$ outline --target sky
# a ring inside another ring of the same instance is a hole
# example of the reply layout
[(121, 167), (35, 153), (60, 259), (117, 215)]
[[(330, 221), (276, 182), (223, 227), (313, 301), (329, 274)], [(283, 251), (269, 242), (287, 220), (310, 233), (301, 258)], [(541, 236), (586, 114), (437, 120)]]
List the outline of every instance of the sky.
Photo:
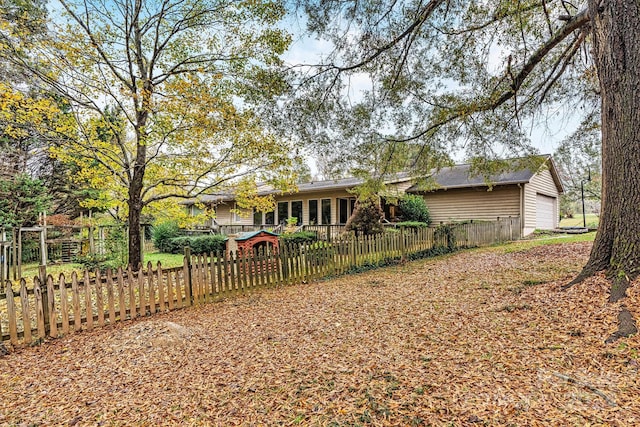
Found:
[[(539, 150), (541, 154), (553, 154), (564, 139), (576, 130), (580, 123), (580, 112), (571, 110), (563, 105), (559, 105), (546, 111), (541, 111), (538, 116), (535, 125), (525, 122), (522, 127), (529, 136), (532, 145)], [(285, 62), (290, 65), (303, 64), (315, 64), (320, 63), (324, 56), (331, 51), (332, 46), (329, 42), (304, 35), (304, 18), (291, 18), (287, 19), (287, 27), (293, 36), (293, 42), (284, 55)], [(350, 96), (357, 98), (357, 92), (370, 86), (369, 78), (363, 74), (351, 80)], [(454, 160), (462, 161), (462, 153), (454, 155)], [(313, 170), (313, 158), (310, 162)], [(499, 62), (499, 54), (495, 59)]]

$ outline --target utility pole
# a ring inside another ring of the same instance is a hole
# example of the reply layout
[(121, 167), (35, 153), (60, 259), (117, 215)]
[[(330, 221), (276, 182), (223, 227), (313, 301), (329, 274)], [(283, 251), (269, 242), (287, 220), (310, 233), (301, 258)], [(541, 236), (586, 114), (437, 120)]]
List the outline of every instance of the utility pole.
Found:
[(585, 201), (584, 198), (584, 183), (586, 182), (590, 182), (591, 180), (590, 171), (590, 167), (588, 170), (588, 177), (586, 181), (582, 180), (581, 181), (581, 196), (582, 204), (583, 222), (583, 226), (585, 229), (587, 228), (586, 223)]

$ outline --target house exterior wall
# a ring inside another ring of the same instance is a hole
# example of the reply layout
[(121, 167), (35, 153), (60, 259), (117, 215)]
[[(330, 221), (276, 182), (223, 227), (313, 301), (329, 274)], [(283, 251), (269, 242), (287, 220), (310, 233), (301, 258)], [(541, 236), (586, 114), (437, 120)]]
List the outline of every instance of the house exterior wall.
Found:
[(558, 227), (559, 217), (559, 192), (550, 171), (547, 169), (541, 171), (532, 177), (529, 183), (525, 184), (524, 189), (524, 195), (523, 236), (532, 233), (536, 228), (536, 206), (537, 194), (540, 194), (551, 197), (556, 198), (555, 209), (554, 227)]
[[(302, 221), (304, 225), (309, 225), (309, 200), (318, 200), (318, 209), (321, 210), (321, 200), (326, 199), (331, 199), (331, 224), (338, 224), (338, 204), (337, 200), (341, 198), (354, 198), (354, 194), (348, 193), (346, 189), (341, 189), (337, 190), (303, 193), (298, 193), (276, 196), (276, 207), (278, 202), (285, 202), (302, 201), (303, 211), (303, 216)], [(291, 204), (289, 204), (289, 211), (291, 211)], [(276, 222), (280, 222), (277, 218)]]
[(216, 205), (215, 210), (216, 215), (215, 218), (216, 222), (221, 225), (252, 225), (253, 221), (251, 210), (242, 210), (241, 214), (234, 212), (235, 208), (235, 202), (224, 202)]
[(440, 190), (423, 194), (426, 204), (429, 209), (433, 224), (445, 223), (453, 221), (470, 220), (495, 220), (499, 217), (520, 216), (520, 187), (516, 184), (506, 186), (494, 186), (490, 192), (485, 186), (481, 188)]

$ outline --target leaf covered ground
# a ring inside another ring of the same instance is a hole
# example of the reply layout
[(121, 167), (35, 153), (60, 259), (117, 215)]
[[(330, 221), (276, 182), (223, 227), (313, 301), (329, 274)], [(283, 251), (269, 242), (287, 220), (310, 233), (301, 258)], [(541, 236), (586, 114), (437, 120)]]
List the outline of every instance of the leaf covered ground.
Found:
[[(0, 360), (0, 425), (211, 425), (284, 426), (293, 425), (346, 426), (390, 425), (407, 426), (432, 425), (640, 425), (640, 383), (638, 379), (640, 340), (636, 337), (605, 345), (604, 340), (616, 330), (619, 305), (607, 303), (607, 283), (599, 276), (561, 292), (560, 287), (572, 278), (588, 258), (590, 242), (541, 246), (512, 252), (497, 248), (462, 252), (437, 259), (425, 260), (306, 285), (266, 290), (199, 307), (187, 309), (54, 340), (41, 346), (18, 350)], [(635, 284), (625, 302), (637, 318), (640, 313), (640, 285)]]

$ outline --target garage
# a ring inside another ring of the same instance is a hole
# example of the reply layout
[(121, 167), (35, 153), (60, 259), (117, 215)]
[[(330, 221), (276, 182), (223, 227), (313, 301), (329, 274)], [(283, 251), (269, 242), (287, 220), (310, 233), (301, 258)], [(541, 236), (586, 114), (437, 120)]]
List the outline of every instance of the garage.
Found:
[(537, 193), (536, 196), (536, 229), (552, 229), (556, 228), (556, 198)]

